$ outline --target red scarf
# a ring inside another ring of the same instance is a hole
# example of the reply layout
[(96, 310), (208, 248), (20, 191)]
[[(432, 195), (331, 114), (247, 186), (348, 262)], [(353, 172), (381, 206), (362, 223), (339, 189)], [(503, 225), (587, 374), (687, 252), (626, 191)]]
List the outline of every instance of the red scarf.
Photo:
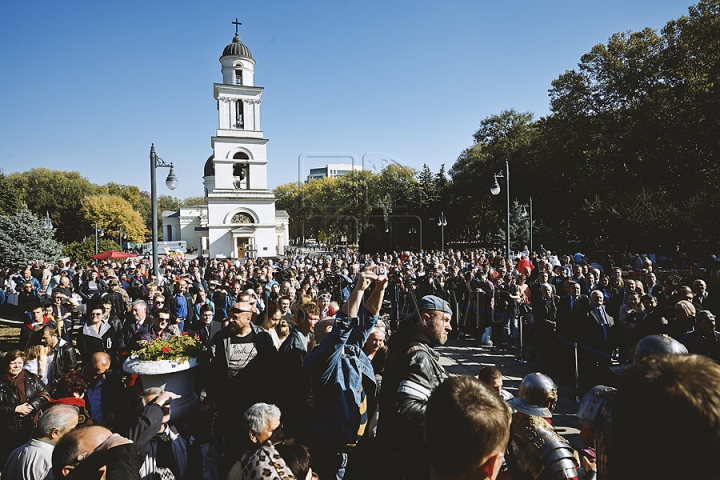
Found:
[(58, 404), (74, 406), (81, 408), (86, 408), (86, 402), (84, 398), (66, 397), (56, 399), (51, 399), (50, 402), (52, 404)]
[(18, 375), (14, 377), (9, 374), (3, 374), (3, 377), (10, 387), (14, 392), (19, 401), (19, 404), (24, 404), (27, 400), (24, 381), (26, 376), (26, 370), (23, 369)]

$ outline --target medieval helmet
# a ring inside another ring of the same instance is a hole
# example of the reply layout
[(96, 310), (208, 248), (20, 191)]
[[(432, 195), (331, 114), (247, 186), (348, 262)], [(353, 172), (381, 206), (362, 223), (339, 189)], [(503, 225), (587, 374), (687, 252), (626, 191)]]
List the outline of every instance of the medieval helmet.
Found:
[(519, 387), (518, 397), (510, 401), (509, 405), (519, 412), (532, 415), (548, 418), (552, 418), (552, 412), (556, 406), (558, 398), (558, 390), (556, 385), (551, 378), (541, 373), (533, 373), (526, 376), (522, 381)]
[[(671, 337), (664, 334), (654, 334), (643, 337), (637, 344), (635, 348), (631, 364), (635, 364), (647, 356), (658, 354), (687, 354), (688, 350), (684, 345)], [(611, 367), (611, 371), (621, 376), (631, 365), (619, 365)]]

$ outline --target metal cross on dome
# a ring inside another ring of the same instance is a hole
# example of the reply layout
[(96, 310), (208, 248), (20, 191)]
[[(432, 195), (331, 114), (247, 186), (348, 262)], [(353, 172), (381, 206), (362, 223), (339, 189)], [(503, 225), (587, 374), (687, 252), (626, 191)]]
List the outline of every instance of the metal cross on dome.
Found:
[(238, 34), (238, 29), (241, 24), (242, 26), (242, 23), (238, 21), (238, 18), (236, 18), (234, 22), (230, 22), (235, 25), (236, 33), (237, 36)]

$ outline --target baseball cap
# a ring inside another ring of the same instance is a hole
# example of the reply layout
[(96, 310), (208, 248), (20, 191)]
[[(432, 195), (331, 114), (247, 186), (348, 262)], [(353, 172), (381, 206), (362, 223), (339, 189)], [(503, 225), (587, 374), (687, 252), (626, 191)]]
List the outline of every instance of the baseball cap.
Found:
[[(440, 311), (452, 315), (452, 311), (448, 302), (441, 298), (433, 295), (426, 295), (417, 302), (418, 310), (429, 310)], [(408, 319), (415, 318), (419, 313), (415, 311), (404, 318)]]

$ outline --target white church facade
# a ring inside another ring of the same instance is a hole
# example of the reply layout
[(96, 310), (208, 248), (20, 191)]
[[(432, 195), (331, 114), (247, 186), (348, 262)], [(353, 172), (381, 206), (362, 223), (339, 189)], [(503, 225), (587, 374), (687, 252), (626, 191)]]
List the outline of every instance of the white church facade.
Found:
[(268, 142), (260, 127), (260, 110), (263, 88), (254, 85), (254, 61), (249, 50), (241, 41), (236, 29), (235, 38), (224, 50), (220, 59), (223, 82), (214, 84), (214, 97), (217, 103), (219, 122), (216, 134), (210, 139), (213, 152), (204, 165), (203, 182), (207, 205), (184, 207), (174, 212), (163, 212), (163, 240), (185, 240), (189, 248), (196, 248), (199, 254), (212, 258), (252, 258), (284, 255), (284, 247), (289, 243), (289, 218), (285, 211), (275, 209), (275, 196), (268, 186), (266, 146)]

